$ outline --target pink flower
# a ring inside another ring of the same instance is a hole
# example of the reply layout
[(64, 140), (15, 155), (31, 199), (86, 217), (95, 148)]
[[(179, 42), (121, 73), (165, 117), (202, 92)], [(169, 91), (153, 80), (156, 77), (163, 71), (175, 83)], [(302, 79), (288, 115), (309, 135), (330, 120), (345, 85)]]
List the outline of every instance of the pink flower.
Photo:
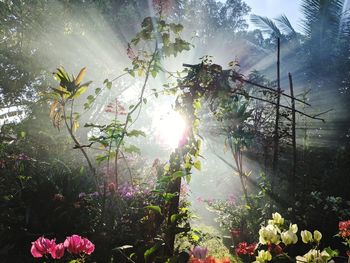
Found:
[(93, 243), (86, 238), (82, 238), (81, 236), (77, 235), (73, 235), (71, 236), (66, 238), (66, 239), (64, 242), (64, 247), (66, 247), (69, 253), (74, 254), (79, 254), (83, 252), (84, 253), (89, 255), (94, 251), (95, 247)]
[(51, 253), (55, 248), (56, 244), (55, 243), (55, 239), (51, 240), (47, 239), (43, 237), (39, 237), (35, 242), (32, 242), (31, 253), (35, 258), (39, 258), (43, 257), (43, 255)]
[(89, 240), (87, 238), (83, 238), (83, 248), (82, 252), (83, 252), (89, 255), (94, 252), (95, 247), (93, 243)]
[(63, 257), (64, 253), (64, 244), (62, 243), (58, 244), (57, 244), (51, 252), (52, 253), (50, 253), (53, 259), (59, 259)]
[(71, 236), (66, 238), (66, 240), (64, 242), (64, 247), (67, 248), (68, 252), (72, 254), (79, 254), (81, 252), (81, 248), (82, 238), (78, 235), (73, 235)]

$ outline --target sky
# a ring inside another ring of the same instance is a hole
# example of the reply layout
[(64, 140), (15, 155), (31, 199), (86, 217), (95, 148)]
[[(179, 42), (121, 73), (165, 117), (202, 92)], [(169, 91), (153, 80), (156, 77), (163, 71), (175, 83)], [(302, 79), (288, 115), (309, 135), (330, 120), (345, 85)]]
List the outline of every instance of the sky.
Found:
[[(269, 18), (274, 18), (284, 14), (288, 17), (292, 25), (297, 31), (301, 31), (300, 22), (302, 18), (301, 9), (300, 11), (301, 0), (244, 0), (251, 8), (251, 14), (254, 14), (268, 17)], [(255, 27), (249, 22), (250, 30)]]

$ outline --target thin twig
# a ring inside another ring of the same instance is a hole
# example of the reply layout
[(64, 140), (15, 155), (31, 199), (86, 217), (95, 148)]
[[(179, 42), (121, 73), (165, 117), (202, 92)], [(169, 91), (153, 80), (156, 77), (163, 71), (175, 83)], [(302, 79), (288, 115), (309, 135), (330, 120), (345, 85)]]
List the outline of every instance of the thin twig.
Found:
[[(237, 93), (234, 94), (236, 94), (248, 97), (254, 99), (269, 103), (269, 104), (276, 105), (276, 103), (268, 100), (253, 96), (242, 93), (235, 92)], [(325, 122), (325, 120), (321, 118), (318, 118), (317, 115), (313, 116), (309, 115), (305, 113), (295, 109), (294, 111), (301, 115), (312, 119), (319, 120), (323, 122)], [(293, 109), (287, 106), (281, 105), (279, 106), (281, 107), (292, 111)]]

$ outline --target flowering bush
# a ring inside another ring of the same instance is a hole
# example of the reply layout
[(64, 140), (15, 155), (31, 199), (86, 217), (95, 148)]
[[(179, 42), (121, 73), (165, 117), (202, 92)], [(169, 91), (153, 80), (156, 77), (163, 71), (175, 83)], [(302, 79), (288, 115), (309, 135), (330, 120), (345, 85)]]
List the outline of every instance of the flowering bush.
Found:
[(31, 253), (34, 258), (42, 258), (40, 257), (51, 255), (52, 259), (60, 259), (64, 256), (65, 248), (71, 255), (79, 255), (81, 262), (84, 262), (84, 256), (92, 254), (95, 248), (94, 244), (89, 240), (78, 235), (73, 235), (66, 238), (66, 240), (62, 243), (56, 244), (56, 240), (54, 239), (49, 240), (49, 239), (43, 237), (39, 237), (36, 241), (32, 242)]
[[(251, 256), (255, 254), (255, 259), (254, 263), (264, 263), (272, 261), (277, 262), (285, 260), (293, 261), (291, 257), (285, 252), (286, 248), (297, 243), (299, 239), (298, 236), (298, 225), (290, 223), (287, 225), (284, 218), (278, 213), (272, 213), (272, 219), (268, 220), (268, 224), (265, 226), (261, 226), (259, 233), (259, 241), (258, 245), (253, 244), (249, 245), (244, 242), (240, 243), (235, 250), (237, 255), (245, 262), (252, 262), (249, 258), (246, 260), (245, 256), (249, 255)], [(336, 253), (329, 248), (322, 250), (322, 251), (318, 249), (320, 242), (322, 238), (322, 234), (316, 229), (312, 234), (309, 230), (304, 230), (299, 233), (303, 244), (311, 244), (312, 248), (302, 256), (296, 256), (296, 262), (317, 263), (327, 263)], [(346, 229), (345, 224), (341, 224), (343, 231)]]

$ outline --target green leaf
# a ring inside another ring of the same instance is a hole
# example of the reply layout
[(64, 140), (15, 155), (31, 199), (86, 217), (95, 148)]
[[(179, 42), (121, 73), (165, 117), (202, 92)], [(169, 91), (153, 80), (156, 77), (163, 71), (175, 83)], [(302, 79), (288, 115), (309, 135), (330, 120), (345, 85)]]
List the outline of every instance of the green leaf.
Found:
[(164, 45), (168, 45), (170, 42), (170, 35), (167, 33), (163, 33), (162, 36), (163, 43)]
[(328, 247), (324, 249), (330, 256), (331, 258), (335, 257), (339, 255), (339, 251), (338, 250), (334, 250), (330, 248), (332, 247)]
[(151, 17), (148, 17), (144, 18), (144, 19), (141, 24), (142, 27), (144, 28), (148, 27), (152, 27), (152, 19)]
[(88, 87), (89, 86), (83, 86), (81, 87), (76, 91), (72, 97), (73, 99), (77, 98), (83, 94), (84, 93), (85, 93)]
[(117, 247), (111, 250), (124, 250), (129, 249), (134, 247), (131, 245), (122, 245), (124, 246)]
[(52, 88), (53, 91), (54, 89), (54, 91), (62, 96), (65, 95), (63, 94), (69, 95), (72, 93), (68, 92), (66, 88), (58, 89), (56, 88)]
[(172, 222), (170, 223), (173, 223), (178, 220), (178, 219), (182, 217), (180, 214), (175, 214), (171, 215), (170, 221)]
[(110, 90), (112, 87), (112, 81), (111, 83), (110, 81), (106, 83), (106, 87)]
[(130, 137), (137, 137), (141, 136), (146, 137), (146, 135), (143, 131), (139, 130), (132, 130), (129, 132), (127, 132), (127, 136)]
[(171, 30), (176, 34), (177, 34), (183, 30), (183, 25), (179, 24), (170, 23), (172, 24), (169, 25)]
[(145, 251), (144, 256), (145, 261), (147, 262), (147, 259), (158, 250), (159, 246), (160, 246), (158, 242), (157, 244), (156, 244), (152, 247), (149, 249)]
[(162, 214), (161, 209), (159, 206), (155, 206), (149, 205), (151, 206), (146, 206), (145, 208), (160, 214), (161, 215)]
[(163, 199), (164, 197), (164, 200), (168, 202), (172, 199), (178, 195), (179, 194), (169, 193), (163, 193), (162, 196)]
[(174, 172), (171, 176), (174, 180), (175, 179), (179, 177), (182, 177), (186, 174), (182, 171), (178, 171)]
[(143, 103), (146, 104), (147, 103), (147, 99), (145, 98), (143, 98)]
[(156, 70), (152, 70), (151, 73), (152, 77), (155, 78), (156, 78), (157, 74), (157, 71)]
[[(99, 164), (104, 161), (108, 160), (108, 158), (112, 158), (115, 157), (115, 152), (110, 152), (109, 154), (103, 155), (97, 155), (96, 158), (96, 162)], [(99, 143), (103, 144), (103, 142), (101, 142)], [(107, 144), (108, 146), (108, 143)]]
[(101, 92), (101, 88), (96, 88), (95, 91), (96, 96), (97, 95)]
[(21, 131), (20, 133), (20, 137), (23, 138), (27, 137), (26, 136), (26, 132), (25, 131)]
[(133, 70), (129, 70), (128, 73), (133, 77), (135, 77), (135, 72)]
[(194, 166), (197, 170), (201, 171), (201, 162), (197, 160), (198, 161), (194, 162)]
[(139, 148), (133, 145), (128, 145), (130, 146), (124, 147), (124, 152), (132, 154), (130, 153), (136, 153), (140, 154), (141, 152)]

